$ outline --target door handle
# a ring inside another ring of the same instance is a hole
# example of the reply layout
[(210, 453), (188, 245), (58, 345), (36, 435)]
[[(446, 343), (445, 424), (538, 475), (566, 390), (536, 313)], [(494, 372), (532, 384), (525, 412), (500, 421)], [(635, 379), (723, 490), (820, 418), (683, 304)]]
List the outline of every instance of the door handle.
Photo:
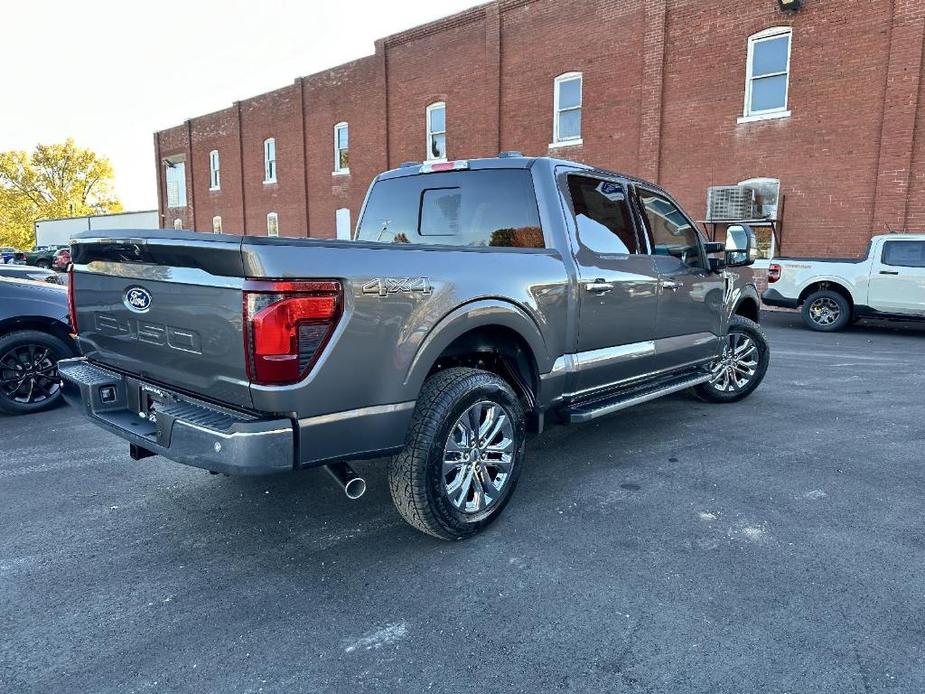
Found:
[(900, 273), (897, 271), (889, 271), (881, 270), (880, 273), (882, 275), (891, 275), (896, 276)]
[(670, 280), (662, 280), (661, 285), (665, 288), (675, 291), (683, 286), (683, 283), (677, 282)]
[(599, 278), (592, 281), (587, 282), (585, 286), (587, 291), (594, 294), (604, 294), (611, 291), (614, 287), (613, 283), (608, 283), (603, 278)]

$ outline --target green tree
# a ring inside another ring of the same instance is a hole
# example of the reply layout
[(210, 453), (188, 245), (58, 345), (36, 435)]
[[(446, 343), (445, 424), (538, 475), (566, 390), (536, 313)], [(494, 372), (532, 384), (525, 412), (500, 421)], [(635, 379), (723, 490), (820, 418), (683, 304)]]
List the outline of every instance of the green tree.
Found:
[(113, 190), (114, 173), (110, 161), (90, 150), (78, 147), (70, 137), (63, 144), (37, 145), (31, 154), (21, 151), (0, 152), (0, 245), (30, 249), (34, 241), (33, 224), (35, 220), (117, 212), (123, 209)]

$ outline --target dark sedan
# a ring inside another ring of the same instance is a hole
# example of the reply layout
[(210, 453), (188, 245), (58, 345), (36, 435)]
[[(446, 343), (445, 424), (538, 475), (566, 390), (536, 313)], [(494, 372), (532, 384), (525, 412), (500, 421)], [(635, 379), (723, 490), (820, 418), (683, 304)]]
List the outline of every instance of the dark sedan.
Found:
[(13, 414), (27, 414), (45, 409), (57, 403), (61, 396), (57, 370), (58, 360), (78, 355), (76, 344), (70, 336), (67, 305), (67, 291), (64, 287), (43, 282), (0, 277), (0, 413)]

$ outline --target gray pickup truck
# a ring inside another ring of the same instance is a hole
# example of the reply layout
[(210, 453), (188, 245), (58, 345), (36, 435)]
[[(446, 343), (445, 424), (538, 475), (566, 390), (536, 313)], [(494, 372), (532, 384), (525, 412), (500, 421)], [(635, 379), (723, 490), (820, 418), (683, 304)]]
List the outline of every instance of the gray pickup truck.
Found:
[(353, 498), (366, 488), (345, 461), (388, 456), (391, 493), (400, 513), (414, 527), (443, 539), (461, 539), (484, 529), (507, 505), (523, 467), (526, 436), (554, 422), (580, 423), (684, 389), (714, 403), (741, 400), (759, 385), (769, 364), (768, 344), (758, 324), (759, 297), (752, 282), (729, 268), (748, 266), (755, 256), (754, 235), (745, 227), (732, 228), (725, 243), (706, 243), (690, 219), (663, 189), (640, 180), (571, 162), (509, 154), (490, 159), (406, 165), (378, 176), (370, 187), (353, 240), (242, 237), (177, 231), (119, 232), (74, 240), (70, 288), (71, 319), (84, 357), (59, 364), (65, 398), (97, 424), (129, 441), (133, 459), (158, 454), (178, 462), (226, 474), (264, 474), (324, 465)]

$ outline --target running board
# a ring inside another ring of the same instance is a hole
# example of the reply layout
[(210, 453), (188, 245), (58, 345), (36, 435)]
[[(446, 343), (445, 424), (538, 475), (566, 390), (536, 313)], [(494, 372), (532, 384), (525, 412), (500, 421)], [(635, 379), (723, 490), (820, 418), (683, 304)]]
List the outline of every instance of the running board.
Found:
[(582, 423), (603, 416), (640, 404), (708, 382), (711, 378), (711, 374), (698, 374), (694, 376), (688, 375), (669, 381), (625, 391), (606, 398), (575, 405), (565, 410), (562, 414), (567, 423)]

